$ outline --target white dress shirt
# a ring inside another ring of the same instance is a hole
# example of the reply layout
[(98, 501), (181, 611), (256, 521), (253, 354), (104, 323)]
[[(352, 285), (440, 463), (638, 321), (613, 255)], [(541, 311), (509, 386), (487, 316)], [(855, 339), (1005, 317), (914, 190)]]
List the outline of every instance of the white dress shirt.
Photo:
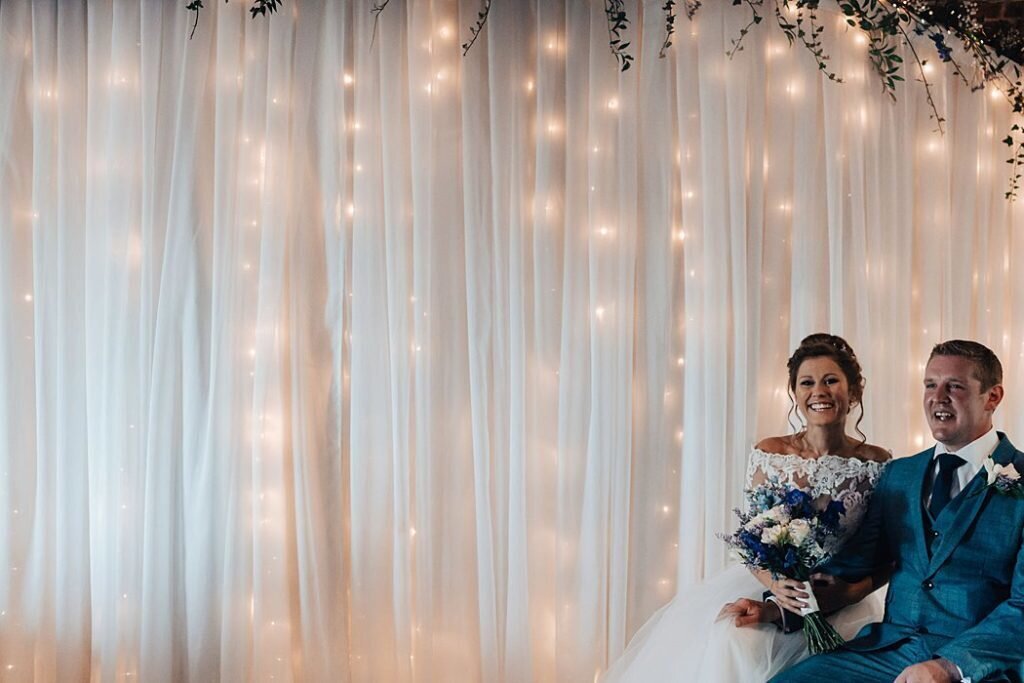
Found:
[[(999, 441), (996, 430), (992, 428), (982, 436), (955, 452), (966, 463), (955, 470), (955, 477), (952, 484), (950, 499), (958, 495), (983, 468), (984, 462), (994, 451), (998, 447)], [(932, 462), (942, 453), (954, 453), (941, 443), (936, 443)], [(938, 466), (932, 468), (932, 482), (938, 471)], [(930, 504), (931, 498), (931, 493), (929, 490), (928, 498), (925, 502), (926, 506)]]

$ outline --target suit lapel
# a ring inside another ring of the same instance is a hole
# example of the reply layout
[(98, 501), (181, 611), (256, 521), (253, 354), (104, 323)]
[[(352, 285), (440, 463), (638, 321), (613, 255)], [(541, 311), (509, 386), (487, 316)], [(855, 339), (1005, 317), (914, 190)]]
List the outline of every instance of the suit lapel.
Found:
[(911, 505), (917, 503), (915, 507), (917, 514), (912, 516), (914, 523), (914, 534), (916, 541), (915, 546), (922, 561), (922, 566), (928, 566), (929, 558), (926, 539), (925, 517), (928, 513), (925, 507), (926, 478), (929, 472), (934, 451), (934, 447), (916, 456), (917, 460), (912, 475), (912, 481), (917, 481), (916, 500), (911, 500)]
[[(955, 515), (947, 531), (937, 541), (929, 566), (930, 572), (934, 572), (947, 560), (974, 522), (990, 493), (986, 488), (987, 476), (986, 470), (982, 468), (979, 472), (968, 484), (949, 504), (943, 513)], [(1006, 464), (1012, 460), (1016, 450), (1005, 436), (1000, 433), (1000, 443), (991, 456), (999, 464)]]

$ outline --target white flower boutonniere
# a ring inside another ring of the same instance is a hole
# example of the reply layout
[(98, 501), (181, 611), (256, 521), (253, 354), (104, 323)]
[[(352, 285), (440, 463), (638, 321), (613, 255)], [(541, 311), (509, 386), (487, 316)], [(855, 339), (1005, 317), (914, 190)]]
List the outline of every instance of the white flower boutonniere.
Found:
[(990, 457), (985, 460), (984, 464), (987, 474), (987, 488), (993, 488), (998, 494), (1024, 499), (1024, 482), (1014, 464), (1000, 465)]

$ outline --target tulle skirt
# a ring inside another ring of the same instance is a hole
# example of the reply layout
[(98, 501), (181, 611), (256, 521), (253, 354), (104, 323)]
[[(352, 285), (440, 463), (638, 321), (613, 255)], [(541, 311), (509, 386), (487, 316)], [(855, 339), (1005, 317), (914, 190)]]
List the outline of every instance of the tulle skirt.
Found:
[[(771, 624), (739, 628), (733, 625), (733, 618), (717, 619), (720, 610), (727, 603), (742, 597), (760, 600), (764, 589), (745, 567), (737, 565), (702, 583), (683, 589), (668, 603), (653, 615), (635, 635), (622, 655), (600, 679), (601, 683), (644, 683), (682, 681), (703, 681), (713, 683), (762, 683), (784, 669), (809, 656), (803, 632), (786, 634)], [(844, 639), (852, 639), (863, 625), (883, 619), (885, 588), (830, 616), (829, 620)]]

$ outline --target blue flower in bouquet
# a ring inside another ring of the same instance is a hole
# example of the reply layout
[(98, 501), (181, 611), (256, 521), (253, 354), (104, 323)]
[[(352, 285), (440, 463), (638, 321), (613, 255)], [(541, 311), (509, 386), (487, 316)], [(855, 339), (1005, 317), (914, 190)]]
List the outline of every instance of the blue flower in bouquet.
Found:
[(791, 571), (796, 567), (799, 561), (799, 557), (796, 549), (792, 547), (787, 547), (782, 563), (783, 571)]
[(838, 530), (841, 518), (845, 513), (845, 506), (841, 501), (831, 500), (827, 504), (820, 516), (821, 522), (831, 528)]
[(780, 487), (772, 485), (772, 482), (766, 482), (766, 484), (755, 488), (747, 492), (748, 509), (753, 510), (766, 511), (780, 505), (784, 500), (784, 492)]
[(809, 494), (801, 489), (794, 488), (787, 493), (785, 497), (785, 504), (789, 507), (792, 517), (803, 518), (811, 518), (814, 514), (813, 500)]

